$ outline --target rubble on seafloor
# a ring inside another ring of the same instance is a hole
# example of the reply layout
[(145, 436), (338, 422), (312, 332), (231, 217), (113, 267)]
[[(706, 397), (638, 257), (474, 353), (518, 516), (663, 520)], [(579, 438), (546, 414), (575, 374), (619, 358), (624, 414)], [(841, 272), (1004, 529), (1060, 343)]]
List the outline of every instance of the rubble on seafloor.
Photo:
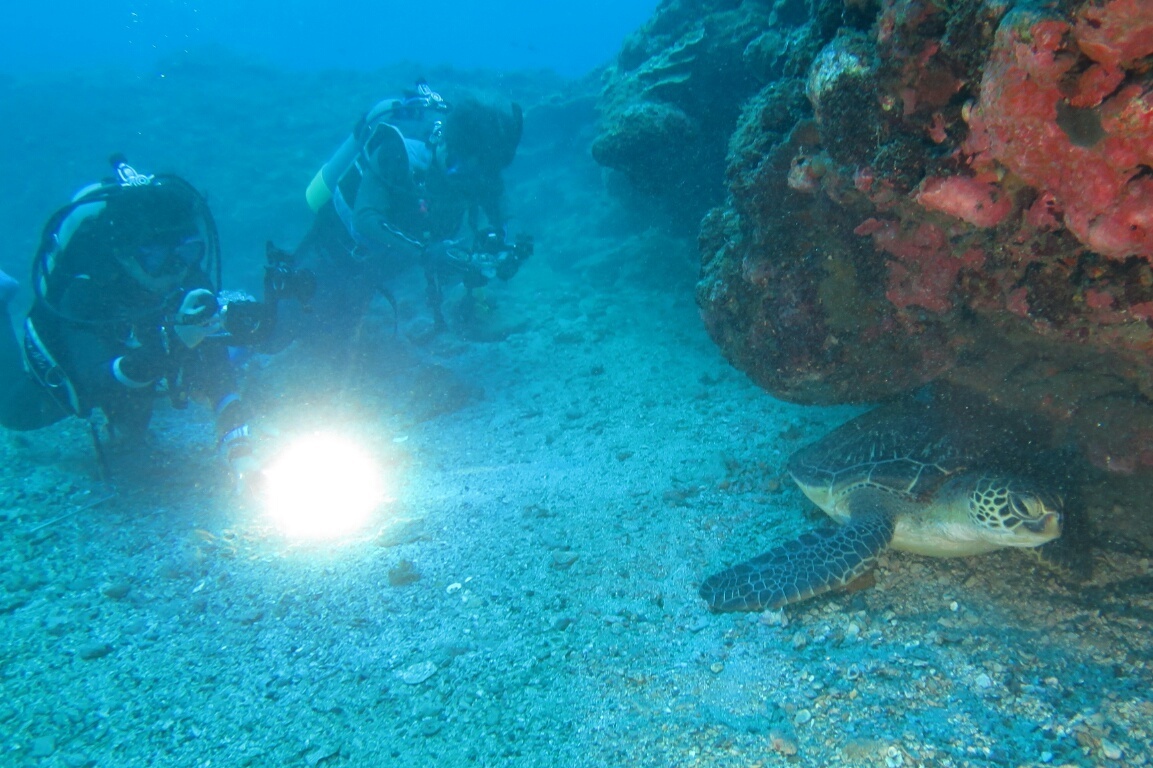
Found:
[[(1058, 440), (1075, 445), (1088, 462), (1112, 476), (1153, 471), (1153, 115), (1153, 6), (1140, 0), (1060, 0), (1043, 4), (1002, 0), (778, 0), (746, 27), (733, 28), (731, 4), (701, 1), (665, 3), (625, 53), (609, 74), (603, 100), (602, 146), (630, 133), (629, 110), (678, 109), (694, 141), (726, 149), (726, 196), (708, 199), (699, 238), (703, 266), (697, 296), (708, 330), (729, 359), (768, 391), (797, 403), (873, 401), (941, 379), (1052, 420)], [(701, 36), (694, 48), (736, 62), (725, 76), (742, 87), (723, 89), (693, 71), (657, 90), (642, 87), (646, 71), (689, 35)], [(686, 166), (622, 167), (598, 158), (631, 178), (673, 175)], [(741, 114), (723, 129), (703, 116), (733, 113)], [(664, 161), (684, 155), (674, 145)]]

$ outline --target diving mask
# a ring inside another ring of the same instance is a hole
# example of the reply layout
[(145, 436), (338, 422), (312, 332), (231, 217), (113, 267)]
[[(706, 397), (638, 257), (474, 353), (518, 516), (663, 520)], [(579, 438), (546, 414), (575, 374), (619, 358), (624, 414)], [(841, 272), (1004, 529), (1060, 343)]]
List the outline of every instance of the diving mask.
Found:
[(147, 275), (154, 277), (183, 273), (200, 265), (207, 250), (205, 240), (198, 235), (189, 235), (173, 243), (151, 243), (139, 246), (135, 255), (136, 262)]

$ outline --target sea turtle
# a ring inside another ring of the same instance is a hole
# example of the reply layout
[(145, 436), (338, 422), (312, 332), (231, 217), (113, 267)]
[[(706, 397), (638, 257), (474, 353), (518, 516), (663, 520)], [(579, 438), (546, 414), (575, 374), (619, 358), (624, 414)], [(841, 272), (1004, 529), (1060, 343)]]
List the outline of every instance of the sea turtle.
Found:
[(1039, 547), (1060, 537), (1065, 515), (1061, 499), (1029, 464), (1040, 452), (1041, 440), (1025, 422), (990, 407), (946, 407), (938, 403), (907, 400), (872, 410), (790, 456), (788, 472), (807, 497), (841, 525), (816, 530), (706, 579), (699, 593), (715, 612), (771, 610), (848, 584), (868, 572), (886, 548), (942, 557), (977, 555), (1005, 547)]

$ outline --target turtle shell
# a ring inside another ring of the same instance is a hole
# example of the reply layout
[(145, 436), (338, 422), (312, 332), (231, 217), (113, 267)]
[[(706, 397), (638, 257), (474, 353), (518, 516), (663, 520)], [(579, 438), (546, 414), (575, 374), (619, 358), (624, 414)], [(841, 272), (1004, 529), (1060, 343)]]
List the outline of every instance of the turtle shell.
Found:
[(979, 409), (967, 407), (965, 403), (922, 402), (909, 399), (883, 405), (849, 422), (791, 456), (787, 469), (803, 491), (828, 512), (853, 489), (869, 486), (915, 501), (928, 501), (947, 479), (962, 471), (1018, 465), (1022, 455), (1038, 448), (1030, 426), (986, 405)]

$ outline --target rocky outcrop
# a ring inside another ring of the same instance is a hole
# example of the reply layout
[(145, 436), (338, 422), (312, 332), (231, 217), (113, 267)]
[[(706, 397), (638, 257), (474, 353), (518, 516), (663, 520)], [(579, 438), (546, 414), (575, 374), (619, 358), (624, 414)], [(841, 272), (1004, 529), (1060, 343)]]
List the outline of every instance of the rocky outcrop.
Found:
[(1052, 4), (1043, 11), (978, 0), (951, 4), (949, 13), (917, 0), (885, 0), (868, 31), (842, 28), (811, 61), (803, 91), (813, 116), (788, 123), (779, 105), (794, 98), (800, 84), (785, 78), (772, 83), (747, 102), (727, 162), (730, 201), (707, 215), (700, 238), (703, 266), (698, 298), (709, 330), (731, 360), (773, 393), (798, 402), (870, 401), (934, 380), (950, 380), (1006, 403), (1047, 415), (1099, 467), (1124, 472), (1153, 467), (1153, 79), (1146, 58), (1153, 54), (1153, 7), (1135, 0)]
[(679, 215), (701, 213), (724, 199), (723, 176), (728, 145), (744, 103), (767, 83), (785, 75), (797, 77), (836, 28), (832, 10), (840, 10), (841, 0), (782, 0), (776, 3), (708, 0), (678, 0), (663, 3), (649, 23), (627, 40), (616, 62), (607, 73), (600, 102), (601, 128), (591, 150), (598, 163), (621, 173), (635, 189), (663, 201)]
[[(1044, 4), (962, 0), (946, 4), (912, 0), (781, 1), (774, 3), (667, 3), (623, 51), (602, 95), (603, 129), (594, 146), (595, 156), (656, 196), (675, 188), (699, 204), (713, 194), (700, 178), (723, 179), (728, 196), (703, 217), (698, 298), (707, 327), (729, 359), (771, 392), (793, 401), (819, 403), (876, 400), (940, 379), (1048, 418), (1093, 464), (1114, 472), (1153, 469), (1153, 72), (1153, 6), (1140, 0), (1058, 0)], [(713, 171), (722, 141), (728, 144), (723, 171)]]

